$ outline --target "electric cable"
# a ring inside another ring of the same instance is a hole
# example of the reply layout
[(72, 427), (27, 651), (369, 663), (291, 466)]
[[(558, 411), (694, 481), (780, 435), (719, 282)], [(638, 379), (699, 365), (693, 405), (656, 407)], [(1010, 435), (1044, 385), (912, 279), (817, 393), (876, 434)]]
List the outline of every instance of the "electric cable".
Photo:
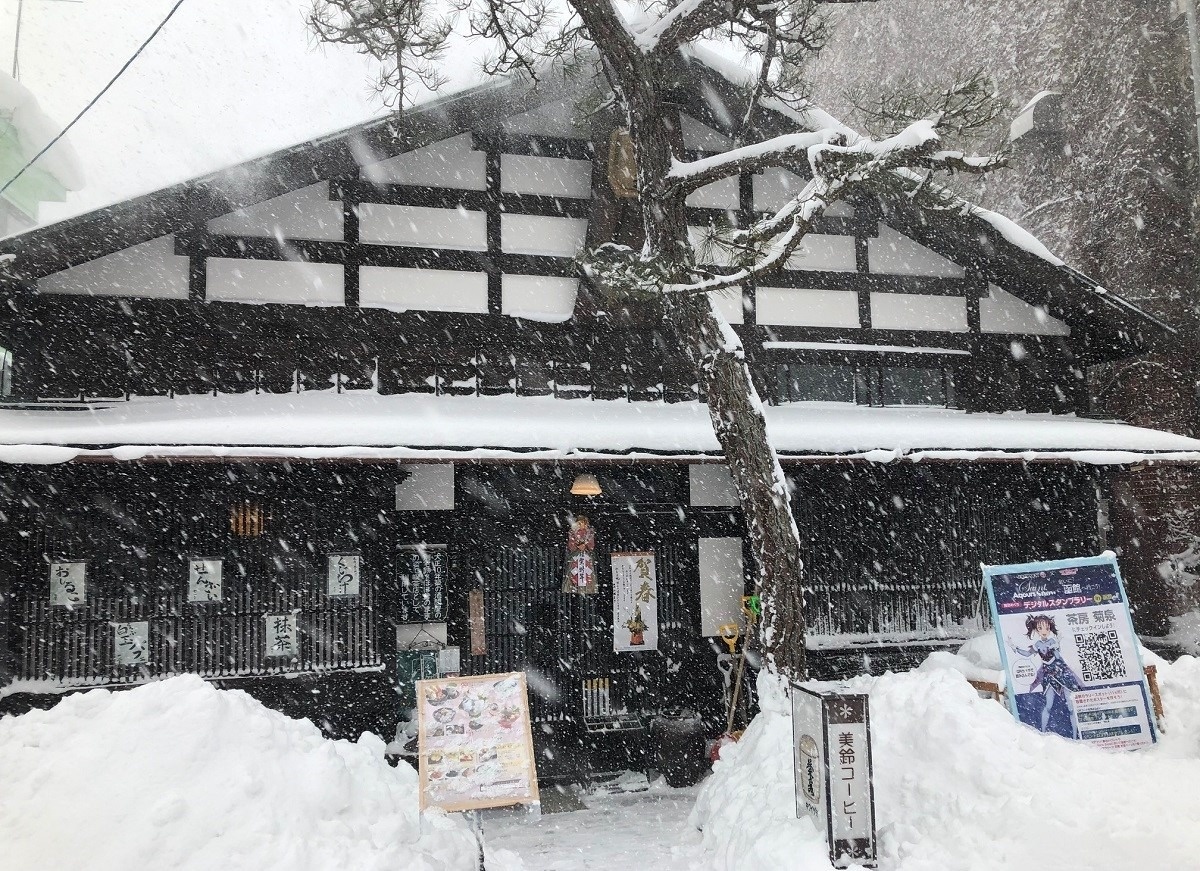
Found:
[(0, 196), (57, 143), (103, 96), (130, 66), (170, 20), (185, 0), (178, 0), (166, 16), (110, 80), (56, 136), (51, 140), (13, 176), (0, 189)]

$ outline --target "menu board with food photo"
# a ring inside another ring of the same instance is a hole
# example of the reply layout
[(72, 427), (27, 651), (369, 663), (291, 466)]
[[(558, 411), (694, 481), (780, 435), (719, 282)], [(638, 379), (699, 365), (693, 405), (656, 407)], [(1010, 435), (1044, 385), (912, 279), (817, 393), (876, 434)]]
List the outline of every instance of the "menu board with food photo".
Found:
[(420, 807), (440, 807), (450, 812), (539, 802), (525, 674), (517, 672), (417, 681), (419, 739)]

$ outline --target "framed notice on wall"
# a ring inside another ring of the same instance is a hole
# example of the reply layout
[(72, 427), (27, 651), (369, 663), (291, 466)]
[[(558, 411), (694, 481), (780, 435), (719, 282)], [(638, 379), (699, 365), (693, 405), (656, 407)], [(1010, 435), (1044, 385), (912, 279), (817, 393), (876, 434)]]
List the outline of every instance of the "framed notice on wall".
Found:
[(539, 803), (539, 797), (525, 675), (520, 672), (417, 681), (419, 744), (420, 808), (437, 807), (449, 812)]
[(86, 603), (86, 561), (57, 561), (50, 563), (49, 573), (50, 589), (50, 605), (73, 607)]
[(613, 584), (613, 648), (615, 652), (630, 652), (656, 650), (658, 638), (658, 597), (655, 554), (650, 551), (640, 552), (615, 552), (611, 554), (611, 569)]

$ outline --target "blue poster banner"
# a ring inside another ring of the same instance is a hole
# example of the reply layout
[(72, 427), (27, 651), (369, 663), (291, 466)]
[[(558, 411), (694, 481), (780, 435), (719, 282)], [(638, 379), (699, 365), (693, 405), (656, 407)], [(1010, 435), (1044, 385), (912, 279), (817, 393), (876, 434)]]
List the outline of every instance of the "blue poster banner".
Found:
[(1110, 749), (1134, 749), (1155, 743), (1157, 735), (1137, 639), (1115, 556), (1110, 553), (1095, 557), (1005, 566), (983, 566), (984, 580), (1007, 680), (1007, 699), (1014, 716), (1030, 727)]

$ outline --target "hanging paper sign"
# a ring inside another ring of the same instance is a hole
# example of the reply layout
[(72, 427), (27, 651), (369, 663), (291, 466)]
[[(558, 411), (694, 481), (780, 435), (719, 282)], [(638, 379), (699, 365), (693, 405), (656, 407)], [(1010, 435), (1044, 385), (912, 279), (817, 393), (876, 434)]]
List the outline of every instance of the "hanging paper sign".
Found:
[(611, 553), (611, 567), (613, 582), (613, 616), (614, 652), (622, 652), (656, 650), (658, 639), (657, 586), (655, 556), (653, 552)]
[(877, 860), (869, 702), (865, 694), (817, 691), (793, 683), (791, 688), (797, 818), (809, 817), (827, 839), (830, 860), (835, 868), (875, 867)]
[(360, 571), (361, 557), (357, 554), (343, 553), (341, 554), (329, 554), (328, 559), (327, 586), (327, 594), (331, 596), (357, 596), (360, 592)]
[(572, 522), (567, 542), (567, 555), (564, 574), (563, 592), (591, 595), (596, 593), (596, 578), (594, 558), (595, 542), (595, 534), (587, 517), (577, 516)]
[(188, 601), (192, 603), (201, 602), (221, 602), (223, 595), (223, 560), (219, 559), (191, 558), (189, 565)]
[(86, 600), (86, 562), (77, 561), (73, 562), (50, 562), (50, 605), (71, 607), (84, 604)]
[(299, 652), (297, 618), (295, 613), (288, 614), (270, 614), (264, 616), (266, 634), (265, 653), (267, 657), (291, 657), (298, 656)]
[(147, 621), (114, 624), (114, 657), (118, 666), (141, 666), (149, 664), (149, 634)]
[(449, 812), (537, 803), (539, 797), (525, 675), (519, 672), (417, 681), (420, 800), (420, 808), (439, 807)]
[(1157, 739), (1149, 692), (1125, 593), (1115, 558), (1111, 553), (1096, 557), (1006, 566), (984, 566), (985, 584), (1007, 680), (1009, 707), (1018, 720), (1034, 728), (1110, 749), (1135, 749), (1153, 744)]
[(468, 598), (468, 615), (471, 649), (471, 655), (476, 656), (485, 655), (487, 651), (485, 624), (484, 593), (481, 588), (470, 591)]

